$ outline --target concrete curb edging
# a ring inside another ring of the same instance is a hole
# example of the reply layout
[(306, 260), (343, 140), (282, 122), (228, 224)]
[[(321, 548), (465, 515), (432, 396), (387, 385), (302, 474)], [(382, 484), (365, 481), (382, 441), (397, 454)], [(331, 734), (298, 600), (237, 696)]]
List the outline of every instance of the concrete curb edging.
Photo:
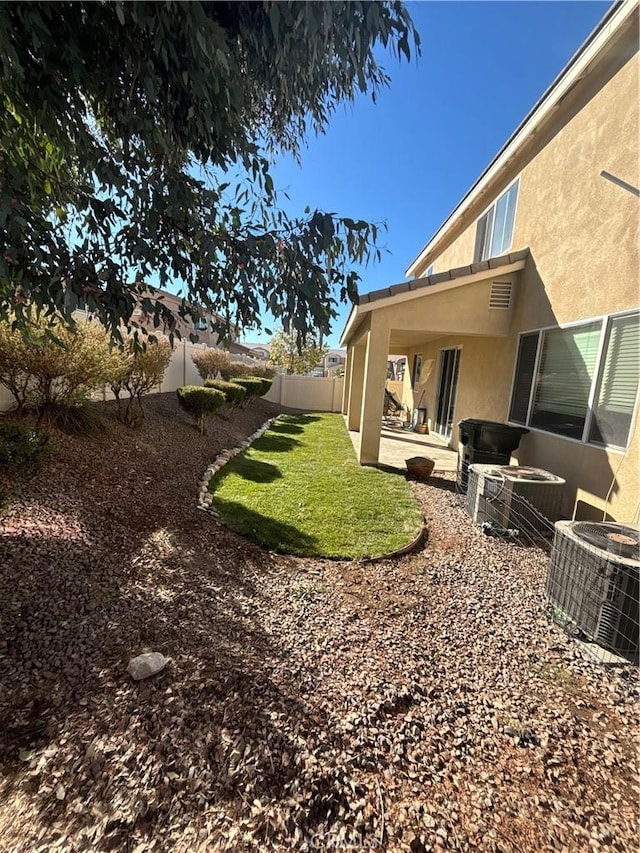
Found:
[(214, 475), (236, 456), (249, 448), (255, 441), (261, 437), (280, 416), (280, 414), (268, 420), (252, 434), (235, 447), (223, 450), (207, 468), (198, 487), (197, 508), (218, 518), (219, 514), (213, 507), (213, 495), (209, 490), (209, 482)]

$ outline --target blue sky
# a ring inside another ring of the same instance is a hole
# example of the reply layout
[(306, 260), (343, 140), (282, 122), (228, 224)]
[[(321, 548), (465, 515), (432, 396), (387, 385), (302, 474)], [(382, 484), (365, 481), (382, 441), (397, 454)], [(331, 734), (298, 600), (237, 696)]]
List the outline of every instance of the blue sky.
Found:
[[(373, 105), (370, 98), (360, 98), (352, 107), (339, 107), (326, 135), (308, 141), (300, 167), (290, 158), (280, 158), (272, 172), (277, 187), (291, 196), (287, 208), (292, 214), (301, 213), (307, 205), (346, 216), (386, 224), (388, 230), (381, 240), (387, 250), (381, 262), (362, 271), (361, 293), (404, 280), (404, 271), (611, 5), (607, 2), (450, 2), (411, 2), (407, 4), (422, 40), (422, 57), (408, 64), (384, 55), (382, 62), (392, 80)], [(336, 347), (351, 306), (343, 306), (327, 344)], [(270, 336), (247, 330), (245, 341), (266, 341)]]

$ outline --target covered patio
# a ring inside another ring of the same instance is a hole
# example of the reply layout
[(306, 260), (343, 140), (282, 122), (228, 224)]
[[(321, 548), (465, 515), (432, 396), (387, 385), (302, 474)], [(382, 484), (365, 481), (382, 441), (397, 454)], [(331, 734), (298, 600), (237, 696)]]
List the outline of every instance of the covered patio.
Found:
[[(404, 467), (404, 459), (414, 455), (432, 456), (439, 470), (455, 470), (457, 438), (453, 425), (460, 416), (479, 416), (478, 411), (463, 413), (456, 408), (455, 387), (458, 380), (458, 358), (452, 359), (445, 394), (439, 372), (437, 349), (446, 345), (460, 348), (466, 340), (473, 357), (468, 360), (466, 369), (473, 378), (467, 386), (480, 387), (473, 371), (491, 371), (498, 351), (510, 335), (520, 273), (525, 267), (530, 252), (526, 248), (506, 255), (399, 284), (361, 296), (358, 304), (353, 307), (341, 339), (341, 345), (347, 348), (343, 409), (360, 464), (391, 464), (395, 467)], [(435, 354), (430, 360), (431, 375), (416, 400), (415, 385), (403, 402), (411, 408), (418, 408), (423, 397), (436, 421), (431, 435), (386, 433), (381, 429), (388, 358), (390, 354), (406, 354), (420, 350)], [(481, 404), (491, 411), (496, 401), (485, 399)]]

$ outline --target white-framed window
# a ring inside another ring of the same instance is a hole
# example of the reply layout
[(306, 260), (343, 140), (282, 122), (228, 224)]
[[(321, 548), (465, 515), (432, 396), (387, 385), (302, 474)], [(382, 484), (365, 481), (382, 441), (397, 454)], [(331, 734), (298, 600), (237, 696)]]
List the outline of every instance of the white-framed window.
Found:
[(640, 312), (636, 310), (562, 328), (547, 328), (520, 335), (509, 416), (511, 422), (598, 446), (624, 449), (628, 444), (640, 380)]
[(476, 262), (499, 256), (508, 250), (512, 243), (519, 186), (519, 177), (507, 189), (478, 220), (476, 228), (476, 237), (473, 262)]
[(209, 320), (205, 317), (200, 317), (194, 321), (193, 325), (194, 331), (207, 331), (209, 328)]
[(434, 264), (431, 264), (427, 269), (425, 275), (427, 277), (428, 277), (434, 273)]

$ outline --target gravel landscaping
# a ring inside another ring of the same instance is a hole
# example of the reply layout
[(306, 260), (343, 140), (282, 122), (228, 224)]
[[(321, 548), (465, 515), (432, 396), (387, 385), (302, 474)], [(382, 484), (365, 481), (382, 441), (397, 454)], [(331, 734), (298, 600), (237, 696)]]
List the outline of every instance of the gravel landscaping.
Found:
[[(277, 410), (263, 401), (212, 424), (208, 436), (199, 436), (170, 394), (150, 398), (144, 429), (129, 432), (114, 421), (102, 440), (56, 437), (56, 451), (34, 478), (3, 478), (9, 501), (0, 515), (0, 851), (184, 851), (307, 850), (630, 851), (638, 846), (638, 670), (601, 668), (547, 618), (543, 595), (546, 555), (537, 550), (483, 536), (462, 511), (450, 475), (411, 485), (429, 524), (429, 540), (417, 554), (375, 563), (313, 560), (275, 555), (232, 533), (197, 506), (198, 485), (212, 460), (256, 431)], [(135, 683), (126, 671), (130, 657), (155, 650), (171, 660), (152, 678)]]

